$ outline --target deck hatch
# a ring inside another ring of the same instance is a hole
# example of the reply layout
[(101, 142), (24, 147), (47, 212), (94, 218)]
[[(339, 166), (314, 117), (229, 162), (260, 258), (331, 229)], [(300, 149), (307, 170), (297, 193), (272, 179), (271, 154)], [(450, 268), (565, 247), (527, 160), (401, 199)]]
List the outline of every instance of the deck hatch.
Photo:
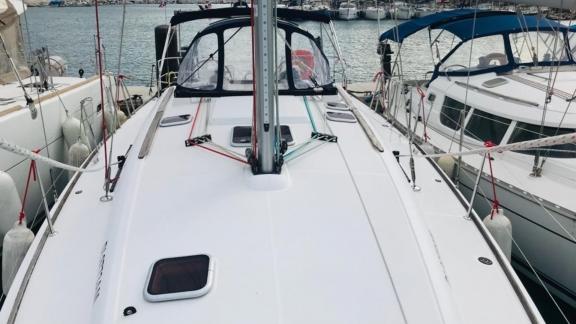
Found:
[(498, 77), (498, 78), (491, 79), (486, 81), (482, 83), (482, 87), (483, 86), (487, 88), (493, 88), (501, 86), (507, 84), (508, 82), (506, 79)]
[[(232, 135), (231, 146), (238, 147), (248, 147), (251, 145), (252, 135), (251, 131), (253, 127), (249, 126), (235, 126), (232, 131)], [(289, 146), (294, 144), (294, 139), (291, 132), (289, 125), (280, 125), (281, 140), (286, 142)]]
[(165, 117), (160, 121), (159, 127), (167, 127), (185, 124), (191, 122), (192, 118), (190, 114), (183, 114), (185, 115), (181, 115)]
[(154, 302), (183, 299), (200, 297), (206, 294), (211, 288), (213, 275), (213, 262), (208, 255), (195, 255), (189, 256), (162, 259), (155, 262), (151, 268), (148, 275), (146, 288), (144, 294), (147, 301)]

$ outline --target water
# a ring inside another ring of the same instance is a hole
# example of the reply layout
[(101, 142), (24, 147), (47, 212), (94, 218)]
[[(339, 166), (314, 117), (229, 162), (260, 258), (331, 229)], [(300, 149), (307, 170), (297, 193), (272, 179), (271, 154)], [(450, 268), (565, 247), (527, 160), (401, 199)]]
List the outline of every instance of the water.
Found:
[[(51, 54), (62, 56), (68, 63), (68, 75), (77, 75), (78, 69), (82, 68), (88, 76), (94, 74), (95, 66), (95, 13), (93, 7), (46, 8), (30, 8), (27, 13), (29, 32), (24, 31), (25, 35), (30, 35), (31, 48), (48, 46)], [(127, 8), (122, 59), (122, 73), (128, 76), (131, 84), (147, 85), (150, 81), (152, 66), (155, 60), (154, 27), (167, 22), (174, 10), (197, 10), (197, 5), (169, 5), (166, 9), (151, 5), (131, 5)], [(375, 51), (379, 32), (386, 30), (395, 24), (390, 21), (382, 21), (380, 25), (375, 21), (358, 20), (348, 22), (336, 21), (335, 26), (344, 56), (347, 60), (349, 78), (352, 82), (371, 81), (379, 67), (379, 58)], [(403, 74), (413, 78), (424, 78), (425, 74), (433, 68), (433, 59), (436, 49), (430, 50), (428, 34), (422, 31), (403, 43)], [(122, 14), (122, 6), (105, 6), (100, 8), (100, 18), (101, 32), (106, 53), (105, 58), (107, 69), (116, 72), (119, 48)], [(553, 305), (540, 288), (529, 281), (524, 282), (549, 323), (562, 323)], [(192, 22), (183, 32), (183, 44), (189, 43), (194, 35), (205, 27), (208, 22)], [(304, 23), (303, 26), (314, 34), (318, 34), (318, 24)], [(576, 321), (576, 312), (563, 304), (570, 319)], [(249, 55), (249, 48), (238, 49), (240, 54)], [(492, 45), (479, 42), (475, 46), (488, 48)], [(448, 47), (438, 49), (441, 56), (446, 53)], [(328, 47), (328, 40), (323, 43)]]
[[(95, 60), (95, 13), (93, 7), (71, 7), (57, 8), (44, 7), (29, 9), (27, 15), (30, 32), (31, 47), (36, 48), (47, 45), (51, 54), (64, 57), (68, 63), (68, 74), (77, 75), (78, 69), (82, 68), (89, 75), (94, 74)], [(151, 67), (155, 61), (154, 27), (169, 20), (174, 10), (197, 10), (197, 5), (168, 5), (166, 10), (155, 5), (131, 5), (127, 7), (122, 58), (122, 71), (131, 78), (132, 84), (137, 83), (144, 84), (149, 82)], [(370, 81), (378, 69), (379, 60), (376, 50), (378, 34), (378, 23), (374, 21), (358, 21), (351, 22), (336, 21), (335, 26), (345, 58), (347, 58), (349, 79), (353, 81)], [(115, 72), (118, 59), (122, 14), (122, 6), (102, 6), (100, 10), (100, 19), (101, 33), (106, 53), (105, 57), (107, 69)], [(201, 31), (207, 22), (188, 22), (187, 32), (182, 34), (183, 44), (189, 43), (196, 32)], [(304, 23), (305, 28), (318, 35), (318, 24)], [(391, 22), (381, 24), (390, 27)], [(328, 47), (328, 40), (324, 42)]]

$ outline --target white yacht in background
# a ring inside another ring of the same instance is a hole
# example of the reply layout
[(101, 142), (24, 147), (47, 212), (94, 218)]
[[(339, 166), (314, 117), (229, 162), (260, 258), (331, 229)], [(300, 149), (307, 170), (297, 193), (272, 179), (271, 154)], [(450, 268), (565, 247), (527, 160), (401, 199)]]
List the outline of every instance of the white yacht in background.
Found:
[(354, 20), (358, 18), (358, 11), (356, 5), (352, 3), (348, 0), (346, 3), (342, 3), (339, 8), (338, 11), (338, 15), (339, 19), (344, 20)]
[[(448, 46), (457, 38), (453, 50), (439, 59), (429, 80), (408, 80), (396, 75), (399, 67), (388, 53), (385, 59), (387, 66), (383, 69), (387, 73), (385, 115), (396, 124), (412, 130), (421, 141), (433, 146), (436, 152), (454, 152), (472, 150), (488, 145), (509, 144), (576, 132), (576, 117), (570, 108), (575, 98), (576, 64), (572, 44), (564, 43), (570, 28), (538, 16), (523, 16), (509, 12), (478, 11), (467, 9), (440, 13), (387, 31), (379, 38), (386, 46), (401, 42), (418, 30), (434, 26), (430, 33), (439, 47)], [(549, 290), (576, 308), (576, 153), (575, 144), (564, 144), (529, 150), (507, 151), (492, 155), (495, 181), (491, 181), (490, 174), (483, 173), (474, 206), (480, 214), (488, 214), (496, 201), (510, 219), (515, 242), (512, 252), (512, 261), (518, 269), (538, 283), (545, 282)], [(483, 155), (476, 154), (441, 161), (447, 174), (453, 177), (466, 197), (472, 196)], [(475, 38), (471, 40), (469, 30), (475, 26)], [(529, 38), (534, 41), (532, 47), (525, 46)], [(470, 55), (470, 45), (474, 43), (474, 52)]]
[[(71, 162), (68, 157), (69, 148), (78, 141), (78, 135), (82, 133), (83, 144), (92, 149), (101, 140), (100, 95), (98, 78), (68, 77), (63, 76), (65, 69), (62, 60), (48, 55), (46, 48), (32, 54), (32, 74), (25, 57), (19, 20), (25, 9), (25, 5), (19, 0), (0, 0), (0, 18), (3, 24), (0, 28), (2, 38), (0, 42), (0, 138), (5, 138), (17, 144), (39, 151), (43, 155), (62, 162)], [(37, 217), (43, 213), (40, 188), (37, 182), (32, 182), (25, 193), (31, 164), (25, 159), (0, 150), (0, 196), (7, 197), (7, 192), (17, 192), (16, 200), (0, 199), (0, 241), (18, 218), (20, 199), (26, 197), (23, 209), (30, 225), (40, 225), (42, 220)], [(39, 166), (38, 171), (40, 180), (49, 193), (47, 199), (50, 205), (64, 187), (68, 179), (68, 173), (48, 167)], [(113, 77), (105, 76), (107, 87), (115, 94), (115, 82)], [(113, 105), (108, 101), (106, 110)]]
[(437, 11), (436, 10), (430, 7), (426, 6), (419, 6), (414, 9), (414, 17), (416, 18), (420, 18), (425, 17), (429, 15), (433, 14)]
[(391, 15), (391, 19), (402, 20), (408, 20), (413, 18), (415, 14), (415, 10), (413, 6), (407, 3), (403, 2), (395, 2), (393, 6), (392, 7), (390, 14)]
[(384, 7), (373, 6), (375, 7), (370, 6), (372, 7), (368, 7), (364, 10), (365, 14), (365, 18), (369, 20), (381, 20), (386, 18), (387, 16), (387, 12)]
[[(53, 235), (45, 222), (28, 252), (0, 311), (0, 323), (108, 324), (129, 322), (140, 323), (321, 323), (341, 324), (358, 323), (544, 323), (501, 250), (450, 182), (430, 159), (400, 157), (405, 154), (422, 155), (398, 130), (334, 83), (330, 63), (313, 35), (291, 21), (297, 18), (321, 25), (322, 34), (340, 52), (327, 14), (278, 9), (274, 16), (274, 2), (256, 1), (258, 13), (253, 23), (250, 8), (230, 8), (176, 13), (171, 19), (162, 56), (172, 57), (170, 41), (187, 35), (181, 25), (200, 19), (219, 19), (195, 35), (179, 66), (177, 84), (165, 89), (160, 97), (145, 105), (115, 133), (110, 156), (122, 156), (122, 163), (109, 165), (109, 172), (99, 171), (107, 163), (103, 149), (85, 164), (87, 173), (77, 173), (49, 215), (55, 231)], [(227, 55), (252, 42), (255, 59), (249, 55)], [(113, 187), (104, 192), (105, 179), (112, 179)], [(15, 147), (15, 153), (31, 155)]]

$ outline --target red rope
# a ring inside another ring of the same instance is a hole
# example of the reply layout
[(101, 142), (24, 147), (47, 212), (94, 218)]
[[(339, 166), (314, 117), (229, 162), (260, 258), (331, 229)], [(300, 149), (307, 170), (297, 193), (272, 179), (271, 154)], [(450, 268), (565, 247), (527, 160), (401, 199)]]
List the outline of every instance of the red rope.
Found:
[(253, 97), (253, 105), (252, 132), (252, 149), (254, 156), (257, 156), (257, 148), (256, 125), (256, 96), (255, 69), (256, 61), (255, 63), (254, 30), (254, 25), (255, 21), (254, 14), (254, 2), (255, 1), (251, 0), (251, 11), (250, 9), (251, 17), (251, 39), (252, 43), (251, 47), (252, 55), (252, 75)]
[[(32, 181), (37, 181), (36, 172), (36, 164), (35, 160), (31, 160), (29, 169), (28, 176), (25, 188), (20, 212), (19, 211), (19, 216), (18, 221), (20, 225), (22, 224), (25, 218), (25, 211), (24, 211), (27, 198), (29, 190), (29, 186), (32, 179), (34, 180)], [(37, 154), (41, 151), (39, 149), (32, 151)]]
[(374, 76), (372, 80), (372, 82), (376, 82), (376, 81), (380, 76), (381, 78), (382, 72), (380, 71), (378, 72), (377, 72)]
[[(496, 193), (495, 179), (493, 173), (492, 160), (490, 152), (488, 152), (487, 156), (489, 164), (490, 174), (493, 193), (493, 201), (491, 213), (491, 219), (492, 219), (495, 213), (495, 211), (497, 211), (499, 207), (499, 202), (497, 198)], [(492, 147), (496, 145), (489, 140), (484, 142), (484, 146), (487, 147)]]
[(189, 134), (188, 139), (190, 139), (192, 138), (192, 134), (195, 127), (196, 121), (197, 121), (201, 106), (203, 99), (203, 97), (201, 97), (198, 103), (196, 111), (194, 118)]
[(194, 145), (196, 146), (212, 152), (237, 161), (246, 164), (248, 164), (248, 162), (239, 158), (235, 157), (235, 156), (224, 153), (199, 144), (198, 145)]
[(102, 128), (104, 152), (105, 162), (105, 180), (108, 181), (109, 179), (108, 156), (107, 147), (107, 130), (105, 116), (104, 90), (103, 81), (103, 71), (102, 62), (101, 43), (99, 23), (99, 19), (98, 0), (94, 0), (95, 8), (95, 12), (97, 40), (98, 65), (99, 69), (100, 95), (100, 100), (102, 112)]

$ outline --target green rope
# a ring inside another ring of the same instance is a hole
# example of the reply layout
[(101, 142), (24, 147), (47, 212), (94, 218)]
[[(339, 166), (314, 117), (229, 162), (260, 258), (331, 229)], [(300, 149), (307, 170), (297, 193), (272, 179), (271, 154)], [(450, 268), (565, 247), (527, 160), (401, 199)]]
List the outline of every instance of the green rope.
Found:
[(317, 132), (316, 126), (311, 113), (309, 106), (308, 101), (306, 96), (303, 97), (306, 109), (311, 125), (314, 132)]

